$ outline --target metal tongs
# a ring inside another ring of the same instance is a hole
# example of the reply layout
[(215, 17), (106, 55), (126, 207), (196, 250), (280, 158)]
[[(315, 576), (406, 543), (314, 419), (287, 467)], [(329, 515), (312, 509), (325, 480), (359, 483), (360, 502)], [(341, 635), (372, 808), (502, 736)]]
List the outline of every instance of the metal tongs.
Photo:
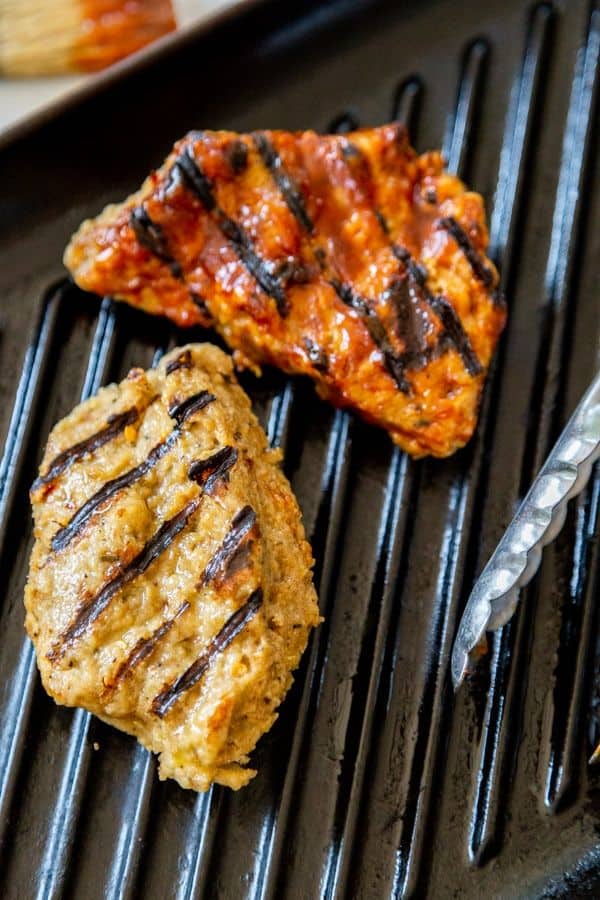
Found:
[(451, 666), (453, 682), (456, 690), (472, 666), (472, 655), (483, 639), (485, 632), (497, 630), (511, 618), (516, 608), (520, 589), (530, 581), (540, 566), (543, 547), (555, 539), (564, 524), (568, 501), (580, 493), (590, 478), (593, 463), (600, 457), (600, 372), (598, 372), (533, 483), (494, 553), (475, 584), (463, 614), (453, 648)]

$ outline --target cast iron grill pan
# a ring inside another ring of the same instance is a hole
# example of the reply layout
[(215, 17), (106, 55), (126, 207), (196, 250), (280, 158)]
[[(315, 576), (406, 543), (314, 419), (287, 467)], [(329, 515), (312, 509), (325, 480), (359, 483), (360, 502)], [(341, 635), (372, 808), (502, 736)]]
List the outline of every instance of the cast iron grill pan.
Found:
[[(599, 896), (599, 774), (586, 766), (599, 727), (598, 577), (599, 473), (573, 508), (514, 621), (491, 640), (487, 663), (455, 698), (447, 675), (450, 646), (469, 589), (508, 522), (524, 490), (598, 365), (600, 218), (597, 135), (600, 9), (586, 1), (527, 4), (519, 0), (266, 4), (187, 43), (2, 150), (0, 428), (6, 445), (0, 473), (0, 562), (4, 595), (0, 611), (0, 892), (3, 897), (191, 898), (576, 897)], [(490, 216), (492, 255), (500, 266), (511, 318), (485, 393), (478, 433), (468, 448), (447, 461), (413, 462), (394, 448), (385, 435), (319, 402), (309, 384), (269, 371), (263, 380), (242, 376), (273, 444), (281, 445), (313, 545), (325, 624), (315, 634), (278, 722), (254, 754), (260, 775), (238, 795), (219, 788), (200, 796), (156, 780), (154, 760), (133, 740), (81, 712), (56, 707), (41, 690), (30, 644), (24, 639), (22, 596), (32, 538), (27, 494), (51, 424), (105, 382), (122, 378), (132, 364), (148, 366), (177, 341), (215, 337), (206, 332), (176, 333), (167, 323), (82, 294), (65, 280), (59, 257), (78, 221), (134, 188), (185, 131), (191, 127), (344, 129), (394, 118), (406, 120), (417, 148), (443, 146), (451, 168), (485, 194)]]

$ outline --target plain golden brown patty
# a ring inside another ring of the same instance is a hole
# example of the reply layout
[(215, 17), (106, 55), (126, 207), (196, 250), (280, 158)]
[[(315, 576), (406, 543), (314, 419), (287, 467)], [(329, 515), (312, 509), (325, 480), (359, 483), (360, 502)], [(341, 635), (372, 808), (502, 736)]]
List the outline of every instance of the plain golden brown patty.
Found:
[(135, 737), (160, 756), (160, 776), (175, 778), (182, 786), (205, 791), (213, 781), (239, 789), (255, 773), (245, 765), (259, 737), (270, 728), (319, 614), (311, 574), (312, 559), (296, 501), (245, 395), (236, 383), (230, 358), (210, 344), (174, 349), (153, 371), (132, 370), (120, 385), (111, 385), (80, 405), (52, 430), (32, 495), (36, 538), (25, 596), (27, 630), (34, 643), (44, 687), (58, 703), (85, 708)]

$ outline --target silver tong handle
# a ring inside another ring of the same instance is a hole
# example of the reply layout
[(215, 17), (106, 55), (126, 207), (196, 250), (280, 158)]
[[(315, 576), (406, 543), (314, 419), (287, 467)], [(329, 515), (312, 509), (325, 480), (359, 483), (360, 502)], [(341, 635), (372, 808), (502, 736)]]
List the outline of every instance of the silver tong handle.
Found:
[(600, 456), (600, 372), (598, 372), (572, 416), (521, 504), (515, 516), (475, 585), (465, 608), (453, 648), (451, 668), (455, 689), (459, 686), (469, 668), (470, 655), (480, 642), (486, 630), (497, 630), (514, 615), (520, 589), (530, 581), (540, 565), (543, 547), (555, 538), (564, 525), (568, 501), (581, 492), (589, 479), (593, 464)]

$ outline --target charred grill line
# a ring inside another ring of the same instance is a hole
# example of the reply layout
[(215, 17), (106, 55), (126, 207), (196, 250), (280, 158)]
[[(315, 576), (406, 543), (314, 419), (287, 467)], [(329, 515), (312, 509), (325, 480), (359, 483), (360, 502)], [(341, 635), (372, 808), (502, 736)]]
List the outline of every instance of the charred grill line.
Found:
[[(446, 217), (439, 220), (439, 225), (450, 234), (463, 252), (471, 267), (476, 277), (483, 283), (486, 288), (491, 289), (494, 285), (495, 280), (493, 272), (483, 261), (480, 254), (472, 243), (468, 234), (454, 217)], [(495, 298), (496, 292), (491, 297)]]
[(391, 240), (389, 224), (384, 214), (380, 209), (373, 207), (375, 216), (384, 235), (388, 238), (391, 250), (395, 257), (398, 258), (398, 248)]
[(175, 428), (164, 441), (154, 446), (145, 460), (137, 466), (106, 483), (76, 511), (67, 524), (59, 529), (52, 538), (51, 547), (54, 552), (61, 552), (81, 532), (94, 514), (99, 509), (118, 493), (138, 481), (154, 467), (166, 454), (171, 448), (179, 436), (179, 431)]
[(398, 244), (392, 244), (392, 248), (395, 256), (399, 261), (403, 263), (408, 273), (412, 275), (413, 279), (420, 284), (425, 282), (427, 274), (423, 267), (419, 266), (406, 248)]
[(265, 262), (255, 250), (249, 237), (241, 227), (224, 213), (220, 209), (217, 218), (219, 226), (234, 248), (240, 259), (265, 293), (275, 300), (277, 310), (283, 318), (289, 313), (288, 301), (283, 287), (278, 279), (269, 271)]
[(190, 349), (185, 350), (167, 365), (166, 370), (166, 374), (168, 375), (182, 368), (189, 369), (193, 368), (193, 364)]
[(191, 148), (188, 147), (176, 160), (173, 166), (179, 173), (184, 184), (192, 191), (208, 213), (212, 216), (222, 233), (230, 243), (241, 261), (264, 292), (274, 300), (279, 313), (283, 318), (289, 311), (287, 298), (283, 286), (268, 268), (267, 264), (257, 253), (250, 238), (245, 231), (218, 206), (214, 193), (213, 183), (202, 170), (193, 156)]
[(177, 426), (165, 440), (154, 446), (145, 460), (133, 468), (105, 484), (76, 511), (67, 524), (58, 530), (51, 541), (51, 550), (58, 552), (64, 549), (83, 529), (95, 512), (121, 491), (135, 483), (152, 470), (174, 445), (181, 433), (181, 428), (186, 419), (193, 413), (215, 400), (215, 396), (204, 391), (192, 396), (168, 412), (177, 422)]
[(445, 333), (450, 339), (460, 355), (469, 374), (475, 378), (483, 372), (483, 368), (454, 309), (444, 296), (432, 296), (430, 300), (431, 306), (442, 323)]
[(382, 230), (388, 238), (390, 233), (389, 228), (387, 221), (385, 217), (381, 211), (375, 208), (375, 216)]
[(79, 639), (109, 605), (114, 596), (133, 580), (144, 573), (157, 558), (168, 548), (175, 538), (186, 526), (189, 520), (199, 507), (203, 496), (202, 492), (189, 502), (172, 518), (163, 524), (132, 561), (124, 567), (120, 568), (116, 575), (112, 578), (95, 594), (83, 603), (73, 621), (61, 635), (47, 655), (49, 660), (53, 661), (63, 656), (67, 646)]
[(235, 175), (240, 174), (246, 169), (248, 161), (248, 149), (245, 143), (241, 140), (234, 140), (229, 146), (226, 151), (226, 155), (230, 168)]
[(178, 157), (175, 162), (173, 167), (180, 175), (184, 184), (193, 192), (204, 207), (206, 211), (210, 213), (216, 210), (217, 206), (212, 182), (201, 169), (193, 156), (192, 148), (188, 147)]
[(58, 454), (50, 464), (45, 474), (39, 476), (32, 485), (32, 492), (52, 481), (73, 463), (80, 459), (85, 455), (99, 448), (110, 441), (124, 430), (126, 426), (131, 424), (137, 420), (139, 412), (135, 406), (123, 412), (110, 416), (105, 427), (90, 436)]
[(282, 285), (286, 287), (290, 284), (304, 284), (310, 281), (311, 275), (311, 268), (305, 265), (298, 259), (290, 257), (277, 264), (276, 272), (276, 276)]
[[(142, 205), (133, 210), (130, 217), (130, 224), (139, 243), (146, 249), (163, 262), (168, 265), (173, 276), (178, 279), (185, 281), (181, 265), (172, 255), (169, 250), (167, 239), (161, 226), (152, 220)], [(190, 299), (202, 312), (206, 316), (210, 319), (210, 314), (203, 299), (190, 290)]]
[(169, 266), (174, 277), (179, 279), (183, 277), (182, 268), (170, 253), (166, 237), (161, 226), (153, 221), (143, 206), (139, 206), (132, 211), (130, 218), (131, 226), (139, 243), (146, 249)]
[(201, 586), (208, 585), (221, 571), (225, 576), (235, 564), (241, 551), (244, 540), (255, 526), (257, 518), (255, 511), (247, 505), (240, 510), (231, 522), (230, 530), (225, 537), (221, 545), (207, 564), (200, 582)]
[(394, 249), (395, 255), (405, 266), (414, 287), (421, 292), (422, 296), (442, 323), (444, 332), (440, 339), (440, 343), (444, 340), (450, 340), (462, 359), (466, 369), (471, 376), (481, 375), (483, 368), (474, 350), (457, 313), (447, 299), (441, 296), (434, 296), (428, 291), (426, 283), (428, 275), (427, 269), (412, 258), (407, 249), (396, 245)]
[[(425, 367), (445, 349), (443, 340), (436, 346), (422, 346), (414, 327), (415, 307), (412, 301), (409, 279), (394, 278), (381, 298), (394, 304), (399, 324), (403, 326), (400, 336), (406, 348), (402, 354), (393, 353), (392, 363), (397, 371), (416, 370)], [(373, 205), (373, 212), (382, 232), (388, 240), (392, 252), (398, 259), (407, 252), (393, 244), (391, 240), (389, 225), (383, 212)], [(349, 141), (343, 149), (344, 156), (348, 158), (348, 151), (353, 149), (355, 157), (362, 159), (370, 174), (370, 167), (362, 152)], [(406, 393), (410, 391), (410, 386), (404, 377), (407, 387)], [(426, 269), (421, 272), (427, 277)], [(419, 268), (415, 262), (415, 271)], [(403, 256), (401, 261), (406, 262)]]
[[(380, 299), (393, 305), (397, 316), (398, 336), (402, 340), (405, 350), (399, 354), (390, 347), (391, 353), (384, 353), (386, 364), (398, 383), (400, 372), (406, 385), (406, 393), (410, 392), (410, 385), (404, 376), (405, 371), (422, 369), (447, 349), (449, 342), (447, 335), (443, 335), (437, 345), (427, 346), (423, 335), (419, 333), (416, 319), (419, 297), (415, 295), (415, 285), (422, 294), (427, 276), (427, 270), (412, 260), (405, 248), (398, 248), (392, 241), (388, 221), (381, 210), (372, 204), (372, 210), (382, 232), (389, 244), (391, 252), (405, 263), (407, 270), (412, 266), (405, 276), (394, 277)], [(360, 149), (347, 140), (342, 149), (344, 157), (351, 166), (360, 163), (364, 168), (364, 178), (373, 180), (370, 164)], [(400, 125), (398, 139), (405, 137), (405, 128)], [(371, 336), (375, 338), (370, 328)], [(389, 346), (389, 339), (385, 338)]]
[(313, 253), (319, 267), (322, 272), (327, 272), (327, 257), (325, 251), (322, 247), (316, 247), (313, 249)]
[(383, 355), (386, 367), (401, 391), (409, 394), (410, 386), (404, 374), (405, 364), (402, 358), (391, 345), (384, 326), (377, 314), (369, 305), (366, 300), (355, 292), (347, 285), (333, 278), (330, 283), (342, 301), (348, 306), (358, 312), (368, 331), (373, 341)]
[(188, 476), (203, 488), (205, 493), (210, 495), (220, 480), (227, 480), (229, 471), (238, 459), (238, 453), (236, 449), (230, 446), (226, 446), (204, 460), (197, 460), (192, 463), (188, 471)]
[(194, 304), (202, 313), (208, 320), (212, 320), (212, 317), (205, 300), (195, 292), (190, 291), (190, 299)]
[(175, 538), (185, 527), (191, 517), (199, 507), (205, 494), (211, 493), (219, 479), (226, 479), (228, 471), (237, 459), (237, 451), (231, 447), (225, 447), (207, 459), (193, 462), (188, 473), (190, 478), (198, 483), (202, 489), (198, 495), (186, 504), (179, 513), (163, 524), (135, 558), (123, 568), (94, 595), (83, 603), (73, 622), (61, 635), (47, 655), (48, 659), (54, 661), (63, 655), (67, 646), (79, 638), (107, 607), (114, 596), (124, 587), (140, 575), (144, 574), (149, 567), (170, 545)]
[[(401, 356), (404, 366), (408, 369), (416, 369), (423, 368), (431, 360), (433, 351), (438, 352), (442, 349), (441, 344), (431, 346), (427, 344), (426, 326), (421, 320), (423, 310), (419, 297), (416, 293), (406, 272), (393, 278), (381, 299), (390, 304), (396, 313), (396, 323), (393, 331), (402, 341), (406, 349)], [(429, 322), (428, 309), (427, 318)]]
[(160, 719), (167, 713), (184, 692), (192, 688), (202, 677), (208, 669), (217, 655), (225, 650), (259, 610), (263, 601), (263, 592), (261, 588), (257, 588), (246, 601), (240, 609), (233, 613), (205, 650), (183, 674), (173, 682), (165, 687), (153, 700), (151, 709)]
[[(312, 247), (313, 253), (322, 271), (329, 279), (330, 284), (344, 303), (358, 312), (373, 341), (383, 355), (386, 368), (402, 392), (410, 393), (410, 385), (404, 374), (409, 365), (427, 364), (426, 354), (417, 354), (411, 349), (399, 355), (391, 344), (384, 325), (366, 298), (360, 296), (333, 271), (323, 247)], [(315, 227), (306, 210), (303, 198), (293, 179), (286, 170), (279, 155), (264, 133), (254, 133), (253, 138), (258, 151), (290, 210), (302, 226), (311, 236), (315, 236)], [(326, 353), (307, 337), (304, 341), (309, 359), (317, 371), (325, 372), (329, 363)], [(347, 162), (357, 161), (367, 164), (360, 149), (347, 140), (342, 146), (342, 153)], [(384, 234), (389, 238), (389, 229), (384, 216), (379, 210), (373, 209), (375, 216)]]
[(170, 405), (168, 410), (169, 416), (175, 420), (178, 427), (181, 427), (188, 417), (206, 406), (217, 399), (216, 397), (207, 390), (203, 390), (189, 397), (179, 403), (174, 403)]
[(164, 621), (147, 637), (139, 639), (125, 660), (121, 662), (112, 678), (106, 683), (102, 692), (103, 699), (108, 699), (114, 692), (121, 681), (132, 673), (133, 669), (143, 662), (155, 649), (157, 645), (168, 633), (177, 620), (191, 607), (189, 601), (184, 601), (171, 618)]
[[(451, 304), (444, 297), (433, 297), (427, 289), (428, 272), (425, 266), (416, 262), (405, 248), (389, 243), (393, 253), (405, 265), (410, 288), (418, 292), (440, 320), (444, 330), (436, 347), (427, 347), (420, 352), (414, 348), (414, 341), (407, 335), (403, 335), (407, 348), (403, 354), (397, 354), (390, 345), (384, 327), (378, 318), (376, 323), (372, 317), (376, 315), (368, 303), (361, 298), (362, 303), (356, 304), (356, 296), (351, 304), (354, 308), (366, 307), (369, 316), (363, 318), (374, 341), (383, 353), (386, 364), (401, 390), (409, 391), (410, 387), (403, 373), (408, 369), (421, 368), (446, 349), (448, 344), (452, 343), (461, 357), (467, 371), (473, 376), (481, 374), (483, 370), (459, 318)], [(449, 218), (442, 221), (452, 234), (469, 260), (477, 276), (488, 286), (494, 282), (493, 273), (483, 262), (466, 234), (454, 219)], [(410, 291), (397, 291), (392, 285), (389, 290), (390, 299), (399, 305), (399, 312), (410, 320)], [(374, 209), (375, 216), (384, 234), (389, 237), (389, 226), (384, 216), (379, 210)], [(357, 150), (358, 157), (363, 155)]]
[[(307, 211), (303, 196), (294, 179), (285, 168), (279, 154), (264, 133), (257, 132), (253, 135), (254, 143), (265, 166), (270, 173), (286, 204), (303, 229), (311, 236), (315, 236), (315, 225)], [(383, 352), (387, 366), (401, 390), (408, 390), (408, 384), (400, 375), (400, 371), (386, 337), (385, 330), (374, 313), (370, 309), (364, 300), (360, 311), (370, 334), (375, 343)], [(304, 341), (309, 359), (317, 371), (323, 373), (327, 371), (329, 362), (326, 352), (308, 337)], [(354, 295), (351, 288), (345, 285), (337, 277), (329, 281), (344, 302), (356, 308), (353, 301), (363, 300)], [(312, 251), (322, 272), (327, 274), (329, 266), (325, 250), (321, 247), (313, 247)], [(386, 347), (381, 345), (382, 340)]]
[(271, 174), (289, 209), (305, 230), (309, 233), (314, 233), (314, 224), (306, 208), (305, 201), (299, 188), (284, 166), (281, 158), (265, 134), (257, 132), (253, 136), (255, 146), (265, 166)]

